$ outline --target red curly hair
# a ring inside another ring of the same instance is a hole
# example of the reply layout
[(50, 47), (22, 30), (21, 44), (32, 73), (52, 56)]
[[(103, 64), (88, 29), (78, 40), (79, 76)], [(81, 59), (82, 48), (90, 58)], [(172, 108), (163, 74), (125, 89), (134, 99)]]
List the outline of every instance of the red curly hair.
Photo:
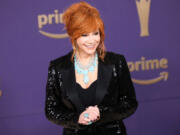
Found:
[(105, 53), (106, 53), (105, 50), (104, 40), (105, 36), (104, 31), (104, 24), (97, 9), (86, 2), (83, 1), (76, 3), (73, 4), (64, 11), (62, 19), (63, 19), (63, 23), (65, 24), (65, 28), (70, 38), (73, 48), (73, 53), (71, 58), (72, 62), (75, 54), (76, 43), (76, 39), (80, 37), (83, 34), (89, 33), (94, 31), (98, 29), (100, 32), (100, 43), (97, 48), (97, 52), (99, 57), (102, 61), (104, 61)]

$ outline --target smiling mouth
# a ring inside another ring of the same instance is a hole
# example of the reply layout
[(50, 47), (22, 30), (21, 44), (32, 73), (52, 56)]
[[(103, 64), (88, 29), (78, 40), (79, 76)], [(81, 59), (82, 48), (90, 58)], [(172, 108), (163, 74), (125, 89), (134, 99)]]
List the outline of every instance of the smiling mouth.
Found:
[(84, 45), (88, 48), (94, 48), (96, 46), (94, 45)]

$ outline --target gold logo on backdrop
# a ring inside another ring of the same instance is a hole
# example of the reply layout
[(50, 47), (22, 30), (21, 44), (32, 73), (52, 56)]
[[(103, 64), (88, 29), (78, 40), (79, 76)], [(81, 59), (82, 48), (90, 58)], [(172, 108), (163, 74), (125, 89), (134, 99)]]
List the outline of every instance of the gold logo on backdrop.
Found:
[(68, 36), (68, 34), (66, 33), (57, 34), (43, 31), (44, 30), (40, 30), (46, 25), (56, 24), (60, 24), (64, 23), (62, 21), (62, 13), (58, 13), (58, 10), (54, 10), (54, 13), (52, 14), (47, 14), (49, 15), (43, 14), (38, 15), (38, 24), (39, 32), (43, 35), (50, 38), (60, 39), (63, 38), (67, 38)]
[(0, 98), (2, 95), (2, 91), (0, 89)]
[(140, 35), (141, 37), (148, 36), (149, 36), (149, 20), (150, 10), (151, 0), (136, 0), (136, 5), (138, 13), (140, 24), (140, 28), (141, 30)]
[[(165, 58), (161, 58), (160, 60), (156, 59), (152, 59), (146, 60), (145, 57), (142, 56), (140, 61), (130, 62), (128, 62), (128, 66), (131, 73), (132, 72), (137, 71), (135, 72), (142, 71), (146, 71), (162, 69), (167, 69), (168, 67), (168, 60)], [(156, 83), (163, 80), (166, 81), (167, 81), (168, 77), (168, 73), (167, 71), (164, 71), (160, 72), (158, 76), (154, 78), (145, 80), (143, 79), (144, 80), (132, 78), (132, 81), (137, 84), (146, 85), (148, 85)]]

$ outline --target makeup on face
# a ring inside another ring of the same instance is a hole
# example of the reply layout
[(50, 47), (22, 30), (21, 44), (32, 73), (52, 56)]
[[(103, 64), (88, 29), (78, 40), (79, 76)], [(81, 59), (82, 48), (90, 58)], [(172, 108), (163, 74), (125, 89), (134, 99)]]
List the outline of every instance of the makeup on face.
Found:
[(79, 53), (84, 53), (90, 55), (90, 54), (94, 54), (96, 50), (96, 49), (98, 46), (100, 42), (100, 35), (99, 30), (95, 30), (97, 31), (91, 32), (86, 34), (86, 33), (81, 35), (77, 40), (77, 44)]

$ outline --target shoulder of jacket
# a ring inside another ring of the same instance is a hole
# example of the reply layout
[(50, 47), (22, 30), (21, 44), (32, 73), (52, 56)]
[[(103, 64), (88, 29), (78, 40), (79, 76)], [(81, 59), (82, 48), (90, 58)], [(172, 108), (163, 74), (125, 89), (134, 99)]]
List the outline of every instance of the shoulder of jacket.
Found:
[(70, 66), (68, 65), (72, 64), (71, 60), (71, 56), (72, 52), (69, 52), (68, 54), (61, 56), (53, 60), (51, 60), (49, 65), (51, 68), (51, 66), (55, 67), (53, 66), (57, 67), (57, 66), (62, 68), (65, 67)]
[(113, 52), (108, 52), (110, 51), (106, 52), (105, 58), (105, 62), (106, 60), (109, 64), (109, 62), (113, 64), (114, 63), (116, 63), (125, 59), (124, 55), (122, 54), (115, 53)]

